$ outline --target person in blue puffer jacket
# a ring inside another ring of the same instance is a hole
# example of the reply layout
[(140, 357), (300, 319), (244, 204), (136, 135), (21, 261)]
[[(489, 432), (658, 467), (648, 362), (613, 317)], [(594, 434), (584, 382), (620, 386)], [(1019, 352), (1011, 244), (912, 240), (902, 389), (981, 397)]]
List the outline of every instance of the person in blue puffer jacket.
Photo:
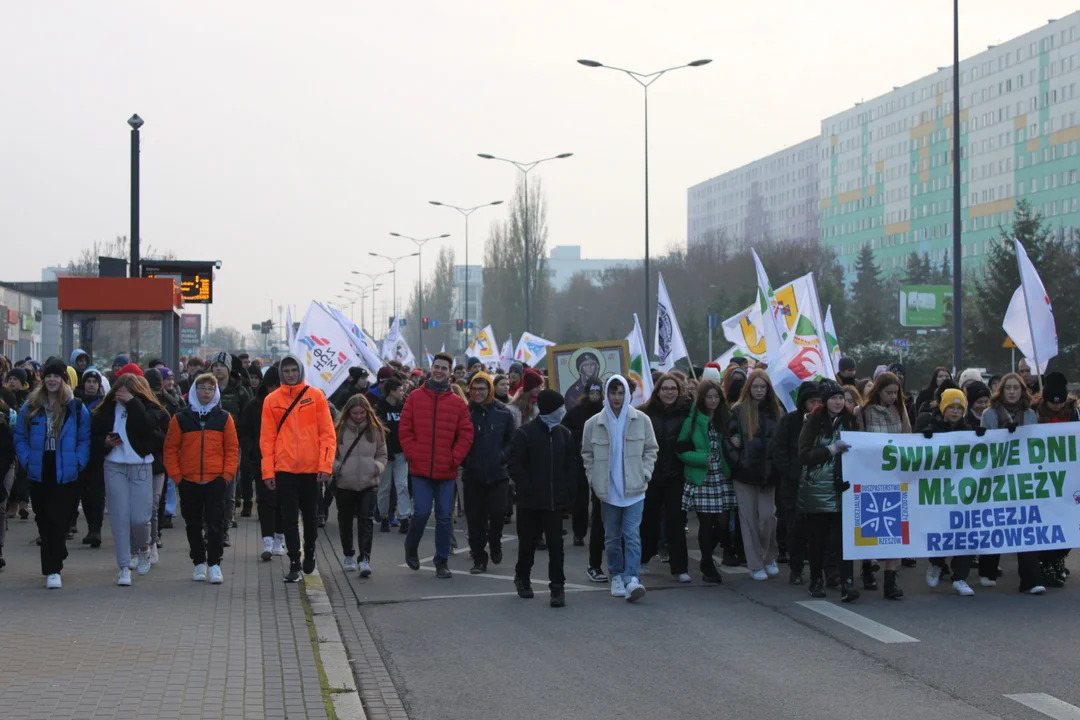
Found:
[(61, 360), (53, 358), (42, 369), (43, 380), (32, 392), (20, 410), (14, 430), (17, 459), (27, 470), (30, 483), (30, 495), (41, 540), (41, 567), (48, 589), (60, 588), (63, 563), (67, 556), (66, 540), (72, 508), (78, 497), (78, 476), (90, 459), (90, 417), (82, 402), (74, 398), (73, 390), (67, 383), (67, 367)]

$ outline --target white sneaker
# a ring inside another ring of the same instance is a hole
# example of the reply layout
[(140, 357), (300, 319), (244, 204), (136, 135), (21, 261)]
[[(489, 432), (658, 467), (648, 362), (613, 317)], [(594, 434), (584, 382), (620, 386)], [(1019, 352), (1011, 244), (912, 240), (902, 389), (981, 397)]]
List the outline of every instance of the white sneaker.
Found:
[(766, 565), (764, 569), (769, 577), (777, 577), (780, 573), (779, 569), (776, 563), (771, 563)]
[(629, 583), (625, 586), (626, 600), (629, 602), (634, 602), (641, 599), (646, 594), (646, 590), (637, 577), (631, 577)]
[(954, 589), (960, 596), (972, 596), (975, 594), (966, 581), (962, 580), (958, 580), (951, 583)]
[(283, 556), (286, 552), (284, 535), (276, 533), (273, 539), (272, 556)]
[(157, 543), (151, 543), (150, 548), (150, 562), (151, 566), (158, 564), (159, 560), (159, 554), (158, 550)]
[[(1040, 585), (1036, 585), (1026, 591), (1027, 594), (1034, 595), (1042, 595), (1046, 593), (1046, 588)], [(57, 574), (57, 581), (59, 584), (59, 577)], [(59, 585), (56, 586), (59, 587)]]
[(145, 576), (150, 571), (151, 563), (151, 554), (149, 550), (146, 551), (138, 551), (136, 572), (141, 576)]
[(131, 577), (131, 571), (129, 567), (119, 568), (117, 579), (117, 586), (131, 586), (132, 582)]
[(47, 576), (45, 587), (48, 589), (60, 589), (62, 585), (61, 575), (58, 573), (54, 573)]
[(984, 577), (980, 577), (980, 586), (989, 588), (992, 587), (996, 587), (997, 583), (996, 580), (990, 578)]
[(679, 583), (687, 584), (692, 582), (692, 577), (687, 573), (682, 573), (674, 577), (675, 581)]
[(274, 539), (271, 537), (262, 537), (262, 548), (260, 556), (263, 561), (269, 561), (274, 553)]
[(204, 563), (195, 566), (192, 580), (196, 582), (204, 582), (207, 578), (207, 571), (208, 573), (207, 565)]
[(768, 575), (765, 570), (757, 570), (750, 573), (751, 578), (756, 581), (765, 581), (768, 579)]
[(622, 576), (617, 576), (612, 576), (611, 585), (611, 596), (619, 598), (626, 598), (626, 588)]
[(936, 588), (939, 583), (941, 572), (941, 568), (932, 564), (927, 568), (926, 575), (926, 582), (929, 588)]
[(209, 566), (209, 580), (210, 584), (223, 584), (223, 575), (219, 565)]
[(369, 561), (365, 560), (361, 560), (358, 565), (359, 576), (363, 578), (369, 577), (372, 573), (370, 566)]
[(135, 570), (138, 565), (138, 561), (137, 552), (132, 552), (129, 556), (129, 562), (127, 566), (129, 570)]
[(351, 571), (356, 571), (357, 567), (356, 561), (354, 557), (349, 556), (344, 558), (344, 569), (346, 572)]

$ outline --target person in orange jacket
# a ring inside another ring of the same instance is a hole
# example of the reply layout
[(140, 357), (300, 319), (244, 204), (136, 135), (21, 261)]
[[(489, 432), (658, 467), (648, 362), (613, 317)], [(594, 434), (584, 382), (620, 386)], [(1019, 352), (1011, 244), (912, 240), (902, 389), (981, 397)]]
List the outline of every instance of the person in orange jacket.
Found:
[(298, 515), (302, 515), (305, 528), (303, 572), (310, 575), (315, 569), (315, 546), (317, 537), (318, 483), (328, 483), (336, 452), (336, 435), (326, 396), (320, 391), (309, 386), (304, 379), (304, 366), (295, 355), (288, 354), (280, 362), (281, 387), (267, 395), (263, 405), (260, 438), (262, 460), (262, 477), (268, 488), (276, 491), (283, 518), (287, 552), (291, 564), (285, 582), (299, 582), (301, 563)]
[[(216, 378), (211, 373), (198, 376), (188, 399), (190, 405), (171, 417), (163, 451), (163, 461), (167, 474), (177, 486), (181, 510), (185, 523), (191, 558), (195, 565), (193, 580), (199, 582), (208, 580), (213, 584), (223, 583), (223, 576), (220, 566), (223, 553), (225, 529), (225, 500), (228, 483), (235, 477), (239, 464), (239, 444), (233, 419), (220, 405), (220, 394)], [(206, 530), (205, 543), (203, 536), (204, 518)]]

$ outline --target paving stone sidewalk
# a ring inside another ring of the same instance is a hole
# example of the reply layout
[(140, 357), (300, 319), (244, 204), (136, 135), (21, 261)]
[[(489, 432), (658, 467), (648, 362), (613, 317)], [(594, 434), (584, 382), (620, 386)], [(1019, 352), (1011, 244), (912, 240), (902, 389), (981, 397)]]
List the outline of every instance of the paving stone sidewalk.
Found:
[(70, 543), (61, 590), (44, 590), (34, 521), (10, 520), (4, 552), (8, 565), (0, 574), (0, 629), (4, 638), (4, 662), (0, 664), (0, 719), (159, 718), (163, 720), (266, 718), (326, 718), (316, 660), (298, 585), (283, 584), (284, 556), (263, 563), (258, 557), (261, 540), (256, 518), (238, 518), (239, 528), (232, 531), (233, 546), (226, 549), (222, 567), (226, 582), (219, 586), (194, 582), (182, 520), (177, 519), (175, 529), (164, 530), (160, 562), (145, 578), (133, 573), (132, 587), (115, 586), (116, 567), (112, 541), (107, 529), (103, 545), (95, 550), (79, 543), (86, 526), (80, 518), (80, 534)]

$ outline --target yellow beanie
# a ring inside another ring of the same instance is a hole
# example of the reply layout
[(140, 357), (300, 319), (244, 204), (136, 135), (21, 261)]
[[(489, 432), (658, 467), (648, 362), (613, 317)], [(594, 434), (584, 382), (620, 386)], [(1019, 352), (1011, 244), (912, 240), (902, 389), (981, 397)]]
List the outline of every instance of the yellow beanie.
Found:
[(70, 366), (67, 366), (67, 375), (69, 382), (69, 386), (73, 388), (73, 389), (78, 386), (78, 377), (75, 369)]
[(942, 394), (939, 406), (939, 411), (943, 414), (948, 406), (953, 405), (960, 405), (966, 413), (967, 409), (967, 399), (962, 391), (954, 388), (946, 389)]

